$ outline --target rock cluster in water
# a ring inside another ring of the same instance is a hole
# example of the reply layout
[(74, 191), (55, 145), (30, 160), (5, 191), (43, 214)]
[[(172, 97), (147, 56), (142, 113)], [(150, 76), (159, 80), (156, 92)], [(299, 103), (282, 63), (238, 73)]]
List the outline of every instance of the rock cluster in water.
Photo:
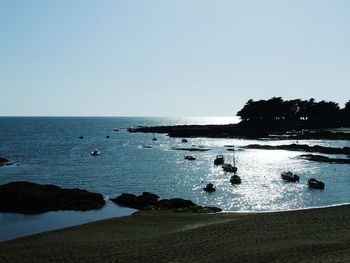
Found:
[(6, 165), (10, 164), (9, 160), (5, 158), (0, 156), (0, 166)]
[(279, 145), (266, 145), (253, 144), (249, 145), (243, 147), (245, 148), (252, 149), (258, 149), (275, 150), (273, 149), (282, 150), (300, 151), (311, 152), (316, 152), (328, 154), (350, 154), (350, 147), (345, 147), (341, 148), (331, 147), (321, 146), (319, 145), (311, 146), (304, 144), (299, 144)]
[(135, 194), (124, 193), (117, 197), (110, 200), (121, 206), (133, 208), (141, 210), (169, 210), (183, 212), (211, 213), (212, 212), (220, 212), (221, 210), (220, 208), (212, 207), (204, 207), (197, 205), (191, 201), (179, 198), (167, 199), (163, 199), (159, 200), (159, 196), (155, 194), (147, 192), (143, 192), (143, 194), (138, 196), (134, 195)]
[(300, 155), (300, 158), (312, 161), (321, 162), (329, 163), (346, 164), (350, 164), (350, 159), (334, 158), (330, 158), (325, 156), (319, 155), (307, 154), (303, 154), (305, 155)]
[(64, 189), (54, 185), (42, 185), (25, 181), (21, 182), (13, 182), (6, 184), (0, 186), (0, 212), (9, 212), (29, 214), (43, 213), (48, 211), (69, 210), (75, 210), (84, 211), (101, 208), (105, 205), (105, 201), (102, 195), (98, 193), (94, 193), (84, 190), (76, 188), (72, 189)]
[(183, 125), (161, 126), (157, 126), (149, 127), (141, 126), (134, 128), (133, 127), (126, 129), (130, 132), (157, 133), (165, 133), (172, 137), (203, 137), (222, 138), (220, 137), (229, 138), (235, 137), (250, 138), (267, 138), (271, 136), (274, 138), (279, 138), (284, 139), (288, 138), (297, 140), (298, 139), (318, 139), (341, 140), (350, 140), (350, 133), (319, 130), (314, 130), (310, 131), (307, 129), (314, 129), (318, 127), (312, 127), (308, 125), (300, 126), (299, 124), (296, 126), (289, 122), (277, 121), (241, 121), (240, 123), (234, 124), (212, 125)]

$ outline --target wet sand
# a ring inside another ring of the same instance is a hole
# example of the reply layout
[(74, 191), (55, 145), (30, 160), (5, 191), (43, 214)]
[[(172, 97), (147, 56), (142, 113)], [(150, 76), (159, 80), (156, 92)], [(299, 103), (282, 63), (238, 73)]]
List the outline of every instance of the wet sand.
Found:
[(194, 214), (168, 212), (164, 211), (158, 212), (138, 212), (131, 216), (105, 220), (55, 231), (40, 234), (0, 243), (0, 262), (350, 262), (350, 205), (336, 207), (285, 212), (265, 213)]

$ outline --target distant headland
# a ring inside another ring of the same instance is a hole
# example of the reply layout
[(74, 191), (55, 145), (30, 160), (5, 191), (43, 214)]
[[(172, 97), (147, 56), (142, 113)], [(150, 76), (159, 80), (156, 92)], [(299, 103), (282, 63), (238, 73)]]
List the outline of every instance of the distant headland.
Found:
[(240, 117), (241, 121), (237, 124), (215, 125), (187, 125), (165, 126), (143, 127), (129, 128), (128, 132), (135, 132), (166, 133), (171, 137), (235, 137), (258, 138), (274, 137), (304, 139), (316, 138), (319, 139), (350, 139), (350, 133), (330, 131), (326, 129), (332, 129), (346, 127), (350, 127), (350, 100), (346, 103), (344, 108), (340, 108), (337, 102), (323, 100), (318, 102), (312, 98), (308, 100), (295, 99), (293, 100), (284, 100), (280, 97), (274, 97), (268, 100), (260, 100), (256, 101), (249, 99), (244, 106), (236, 115)]

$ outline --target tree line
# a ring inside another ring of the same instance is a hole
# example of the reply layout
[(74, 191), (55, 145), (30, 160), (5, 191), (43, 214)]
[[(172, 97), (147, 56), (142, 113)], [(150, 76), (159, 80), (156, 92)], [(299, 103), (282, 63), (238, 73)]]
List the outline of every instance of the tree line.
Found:
[(307, 123), (319, 126), (343, 126), (350, 125), (350, 100), (346, 103), (344, 108), (339, 107), (338, 103), (331, 101), (326, 101), (324, 100), (317, 102), (312, 98), (308, 100), (295, 99), (293, 100), (284, 100), (280, 97), (274, 97), (270, 99), (254, 101), (253, 99), (248, 100), (244, 106), (236, 115), (240, 117), (242, 121), (279, 121), (300, 122)]

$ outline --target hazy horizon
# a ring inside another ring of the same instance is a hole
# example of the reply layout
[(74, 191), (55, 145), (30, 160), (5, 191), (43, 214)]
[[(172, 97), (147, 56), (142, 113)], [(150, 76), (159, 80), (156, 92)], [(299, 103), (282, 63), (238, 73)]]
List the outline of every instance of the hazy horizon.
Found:
[(348, 33), (350, 2), (344, 0), (296, 1), (259, 0), (235, 1), (222, 0), (216, 1), (115, 1), (109, 0), (99, 1), (87, 0), (67, 1), (27, 1), (14, 0), (0, 2), (0, 29), (2, 33), (0, 44), (0, 81), (1, 93), (0, 116), (125, 116), (164, 117), (185, 116), (189, 117), (206, 116), (234, 116), (244, 105), (248, 99), (268, 99), (275, 96), (285, 99), (309, 99), (335, 101), (342, 107), (349, 100), (350, 68), (350, 37)]

